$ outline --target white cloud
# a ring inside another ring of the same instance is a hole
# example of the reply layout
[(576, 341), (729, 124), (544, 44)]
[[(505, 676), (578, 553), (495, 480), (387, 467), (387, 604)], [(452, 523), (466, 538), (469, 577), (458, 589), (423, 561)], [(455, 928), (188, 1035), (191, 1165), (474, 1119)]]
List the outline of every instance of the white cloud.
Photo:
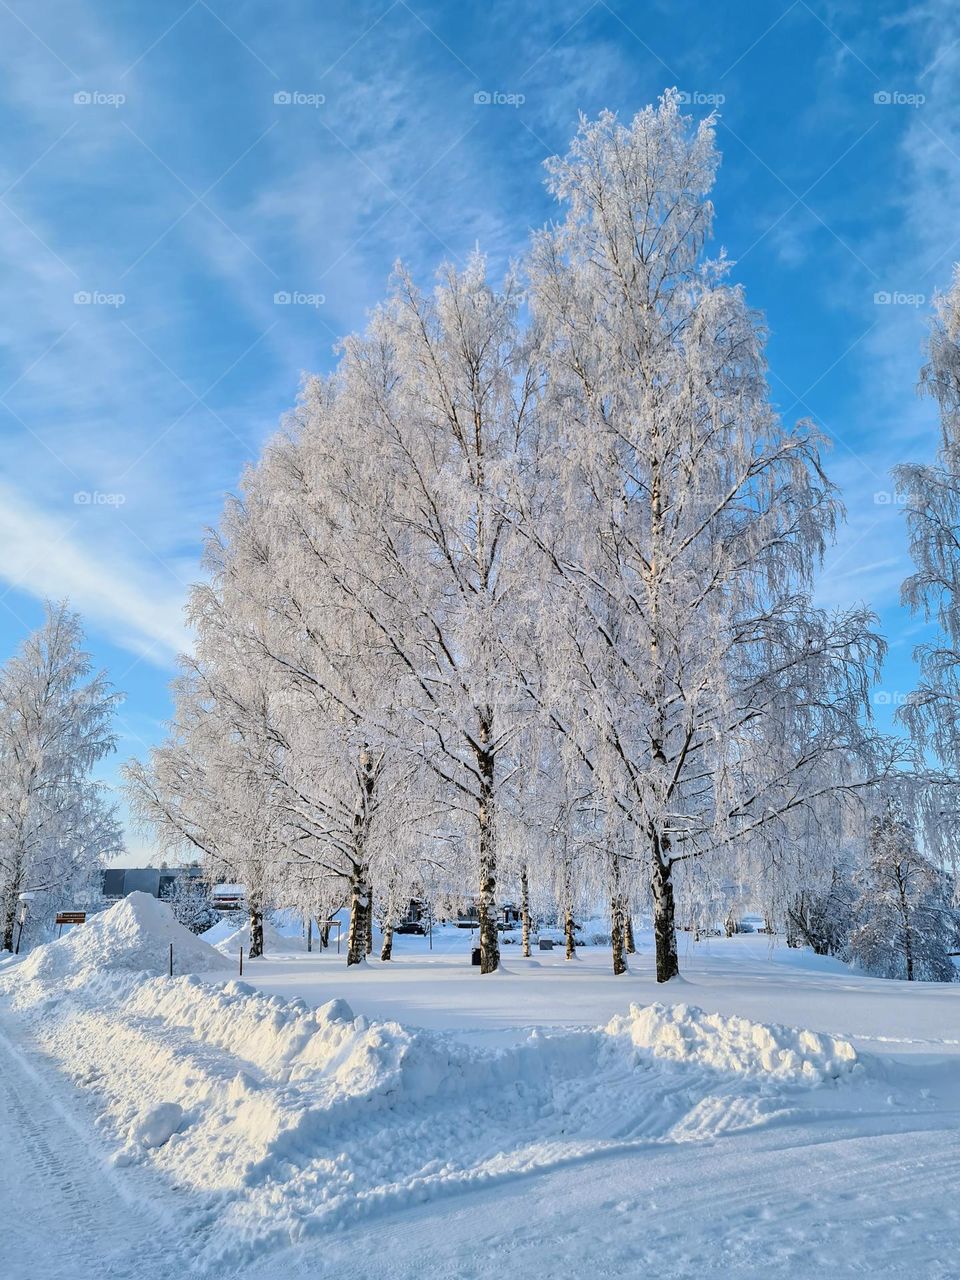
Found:
[[(11, 588), (18, 588), (38, 598), (69, 599), (72, 605), (117, 644), (160, 665), (169, 665), (177, 653), (188, 647), (188, 638), (182, 620), (183, 592), (171, 588), (158, 576), (120, 562), (114, 555), (108, 563), (86, 547), (76, 526), (88, 509), (84, 504), (77, 507), (77, 520), (61, 520), (30, 506), (8, 485), (0, 485), (0, 542), (5, 550), (0, 560), (0, 578)], [(11, 604), (0, 593), (0, 605), (9, 609)]]

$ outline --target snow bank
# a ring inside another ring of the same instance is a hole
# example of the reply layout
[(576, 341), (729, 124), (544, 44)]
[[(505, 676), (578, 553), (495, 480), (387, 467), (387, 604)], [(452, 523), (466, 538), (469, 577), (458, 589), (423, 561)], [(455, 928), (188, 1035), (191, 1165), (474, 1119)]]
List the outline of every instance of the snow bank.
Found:
[[(301, 1000), (285, 1001), (228, 977), (242, 930), (220, 942), (227, 956), (178, 925), (168, 906), (136, 893), (0, 976), (0, 992), (8, 992), (39, 1046), (96, 1099), (101, 1125), (115, 1138), (117, 1167), (146, 1161), (195, 1200), (206, 1224), (201, 1256), (206, 1265), (239, 1268), (267, 1248), (327, 1232), (358, 1218), (616, 1150), (656, 1143), (699, 1142), (768, 1123), (804, 1105), (804, 1097), (850, 1083), (858, 1058), (847, 1041), (806, 1031), (706, 1013), (690, 1006), (635, 1005), (604, 1027), (532, 1031), (513, 1043), (493, 1048), (389, 1021), (369, 1022), (339, 998), (312, 1010)], [(173, 940), (177, 977), (166, 977), (167, 945)], [(270, 924), (267, 946), (291, 945)]]
[[(264, 955), (285, 954), (300, 954), (306, 951), (305, 943), (301, 937), (288, 936), (282, 933), (268, 920), (263, 921), (263, 935)], [(225, 955), (236, 957), (242, 945), (246, 958), (250, 947), (250, 928), (248, 923), (244, 926), (216, 939), (210, 939), (218, 951)]]
[(634, 1046), (665, 1060), (695, 1065), (737, 1075), (762, 1076), (774, 1081), (813, 1084), (849, 1074), (857, 1064), (857, 1052), (849, 1041), (808, 1030), (756, 1023), (742, 1017), (726, 1017), (683, 1004), (668, 1006), (658, 1003), (647, 1006), (631, 1005), (629, 1015), (614, 1018), (607, 1026), (608, 1035), (627, 1036)]
[[(17, 1003), (41, 1045), (80, 1085), (96, 1091), (102, 1124), (117, 1136), (116, 1165), (147, 1160), (204, 1205), (210, 1225), (202, 1251), (205, 1263), (241, 1265), (270, 1245), (287, 1244), (370, 1214), (637, 1144), (704, 1140), (772, 1121), (811, 1086), (823, 1087), (850, 1073), (857, 1059), (848, 1043), (825, 1036), (713, 1015), (688, 1007), (636, 1006), (604, 1028), (536, 1030), (505, 1048), (480, 1048), (447, 1035), (359, 1017), (339, 998), (312, 1010), (302, 1000), (284, 1001), (236, 980), (209, 986), (195, 976), (155, 977), (123, 970), (153, 961), (160, 904), (127, 900), (102, 917), (96, 939), (77, 931), (48, 959), (38, 959)], [(102, 954), (115, 966), (71, 985), (58, 979), (65, 953), (79, 966)], [(225, 963), (217, 951), (192, 938), (202, 959)], [(0, 988), (26, 976), (26, 964), (0, 981)]]
[(53, 983), (60, 979), (108, 970), (122, 970), (159, 974), (168, 971), (170, 942), (174, 945), (174, 974), (227, 971), (229, 966), (222, 955), (179, 923), (168, 906), (144, 892), (134, 892), (107, 910), (90, 917), (84, 925), (73, 928), (62, 938), (38, 947), (7, 977), (7, 981)]

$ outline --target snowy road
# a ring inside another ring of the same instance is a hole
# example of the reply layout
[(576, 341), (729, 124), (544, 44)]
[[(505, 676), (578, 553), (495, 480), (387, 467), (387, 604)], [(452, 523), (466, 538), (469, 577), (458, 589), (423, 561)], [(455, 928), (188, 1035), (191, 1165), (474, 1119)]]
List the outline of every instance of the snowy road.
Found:
[[(960, 1153), (954, 1115), (888, 1119), (901, 1132), (865, 1134), (863, 1120), (845, 1116), (732, 1136), (716, 1142), (644, 1147), (627, 1154), (596, 1152), (545, 1172), (524, 1173), (483, 1189), (399, 1210), (258, 1259), (248, 1267), (213, 1268), (207, 1274), (217, 1280), (411, 1280), (442, 1275), (461, 1280), (485, 1280), (507, 1274), (554, 1275), (554, 1260), (563, 1258), (563, 1274), (615, 1273), (625, 1277), (788, 1277), (799, 1280), (821, 1275), (946, 1278), (960, 1276)], [(0, 1130), (7, 1138), (0, 1174), (3, 1280), (178, 1280), (190, 1273), (190, 1248), (179, 1251), (168, 1186), (155, 1204), (144, 1197), (160, 1189), (143, 1170), (112, 1171), (74, 1088), (11, 1039), (12, 1027), (0, 1024)]]
[(174, 1241), (169, 1219), (162, 1219), (146, 1200), (133, 1200), (106, 1163), (106, 1157), (88, 1123), (77, 1117), (78, 1095), (72, 1086), (57, 1078), (48, 1067), (35, 1065), (11, 1039), (9, 1027), (0, 1023), (0, 1133), (4, 1138), (0, 1171), (0, 1274), (4, 1280), (151, 1280), (172, 1280), (188, 1268)]
[(464, 1280), (489, 1280), (505, 1276), (618, 1276), (628, 1280), (751, 1280), (755, 1277), (802, 1280), (841, 1276), (883, 1277), (887, 1280), (955, 1280), (960, 1274), (960, 1207), (956, 1200), (960, 1162), (955, 1133), (925, 1132), (899, 1135), (811, 1134), (788, 1129), (778, 1134), (744, 1135), (706, 1149), (672, 1147), (592, 1160), (441, 1204), (430, 1204), (382, 1219), (374, 1231), (353, 1229), (315, 1246), (285, 1252), (243, 1273), (243, 1280), (413, 1280), (441, 1276)]

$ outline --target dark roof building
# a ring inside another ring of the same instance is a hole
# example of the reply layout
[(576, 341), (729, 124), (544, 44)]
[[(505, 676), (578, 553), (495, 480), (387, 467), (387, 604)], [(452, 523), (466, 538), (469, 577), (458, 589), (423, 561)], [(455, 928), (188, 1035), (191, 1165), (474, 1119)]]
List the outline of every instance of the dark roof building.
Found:
[(171, 891), (177, 880), (182, 877), (198, 877), (201, 873), (201, 868), (193, 866), (179, 867), (155, 867), (135, 868), (113, 867), (103, 870), (101, 874), (101, 892), (107, 900), (118, 900), (136, 891), (145, 892), (156, 898), (166, 897)]

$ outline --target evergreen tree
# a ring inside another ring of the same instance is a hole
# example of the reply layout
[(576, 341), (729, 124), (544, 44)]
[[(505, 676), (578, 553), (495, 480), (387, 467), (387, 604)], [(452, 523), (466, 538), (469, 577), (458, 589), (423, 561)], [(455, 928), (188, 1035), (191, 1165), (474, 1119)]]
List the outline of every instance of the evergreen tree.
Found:
[(220, 918), (220, 914), (212, 905), (210, 886), (202, 876), (181, 873), (175, 879), (163, 896), (178, 921), (195, 934), (202, 934), (213, 926)]

